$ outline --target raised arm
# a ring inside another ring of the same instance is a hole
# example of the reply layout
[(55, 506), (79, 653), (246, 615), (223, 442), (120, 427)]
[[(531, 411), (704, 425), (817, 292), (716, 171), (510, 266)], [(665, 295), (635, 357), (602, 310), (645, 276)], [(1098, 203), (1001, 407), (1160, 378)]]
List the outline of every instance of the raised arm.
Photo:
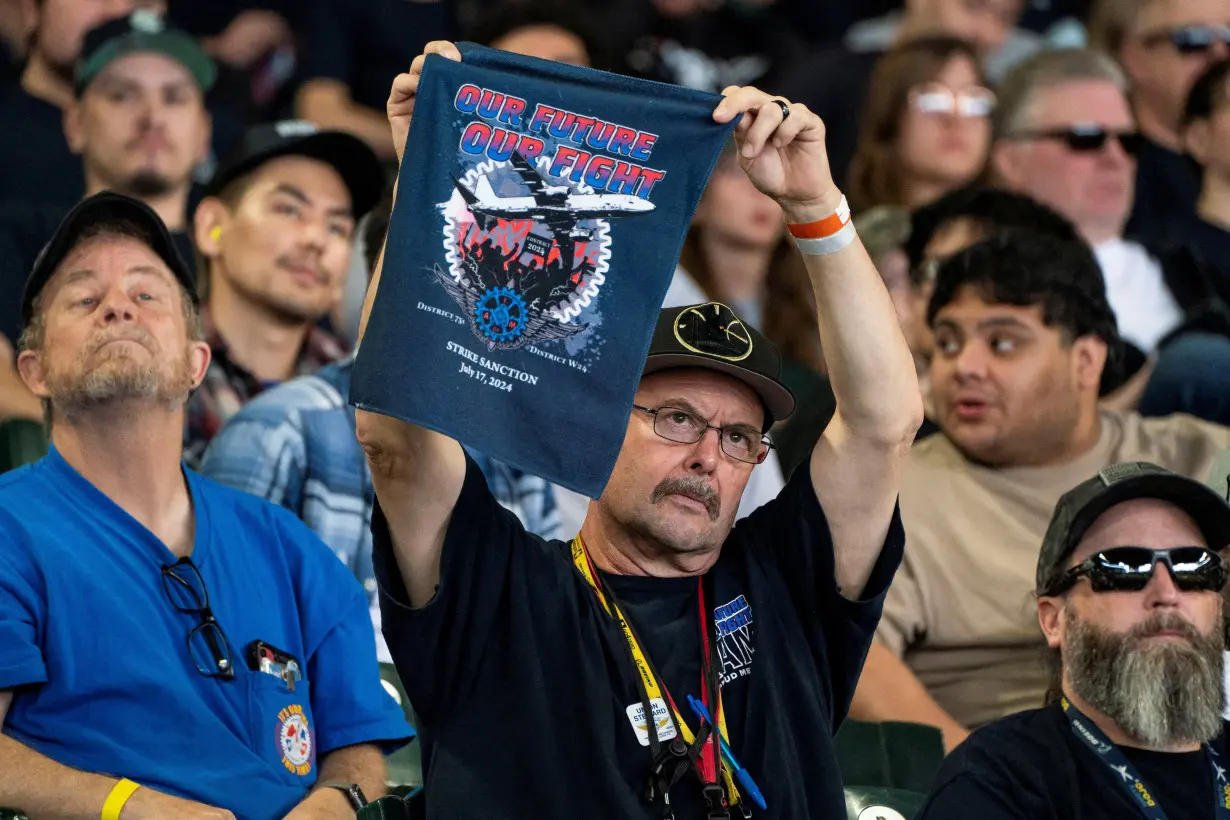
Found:
[[(375, 491), (388, 525), (397, 562), (411, 605), (419, 608), (430, 601), (439, 582), (441, 553), (448, 524), (463, 484), (466, 470), (464, 452), (459, 443), (443, 435), (388, 416), (360, 410), (356, 414), (356, 432), (372, 473)], [(459, 61), (461, 55), (451, 43), (433, 42), (414, 61), (409, 72), (395, 77), (386, 109), (399, 161), (403, 154), (425, 54), (434, 53)], [(384, 261), (382, 250), (365, 300), (360, 326), (360, 341), (365, 331), (381, 278)]]
[[(816, 299), (821, 340), (838, 410), (812, 453), (811, 477), (830, 526), (835, 550), (836, 581), (844, 598), (859, 599), (888, 533), (910, 445), (923, 417), (923, 404), (913, 362), (889, 294), (857, 236), (848, 246), (827, 255), (804, 255)], [(731, 87), (714, 115), (720, 122), (743, 116), (736, 130), (742, 165), (757, 188), (781, 203), (787, 223), (806, 226), (836, 214), (843, 196), (832, 180), (826, 152), (824, 123), (802, 104), (791, 104), (786, 117), (780, 104), (758, 89)]]

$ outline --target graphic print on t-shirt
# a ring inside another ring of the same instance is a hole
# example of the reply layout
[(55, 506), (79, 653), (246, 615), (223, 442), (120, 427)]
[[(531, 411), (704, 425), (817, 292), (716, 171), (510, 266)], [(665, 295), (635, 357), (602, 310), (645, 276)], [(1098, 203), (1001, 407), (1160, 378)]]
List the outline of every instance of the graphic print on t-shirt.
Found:
[(736, 679), (750, 674), (753, 653), (752, 630), (753, 617), (751, 607), (742, 594), (733, 600), (714, 609), (714, 614), (718, 639), (717, 643), (719, 654), (723, 664), (720, 685), (724, 686)]
[[(541, 104), (531, 108), (525, 99), (464, 83), (453, 98), (456, 111), (477, 117), (462, 130), (457, 151), (465, 173), (454, 178), (451, 197), (436, 205), (444, 219), (444, 249), (447, 268), (434, 264), (431, 274), (461, 310), (462, 319), (490, 352), (575, 338), (568, 352), (575, 356), (586, 340), (576, 338), (591, 327), (597, 300), (609, 270), (613, 251), (609, 220), (647, 215), (656, 209), (648, 197), (665, 173), (637, 164), (649, 159), (658, 135)], [(517, 132), (514, 128), (523, 128), (535, 135)]]

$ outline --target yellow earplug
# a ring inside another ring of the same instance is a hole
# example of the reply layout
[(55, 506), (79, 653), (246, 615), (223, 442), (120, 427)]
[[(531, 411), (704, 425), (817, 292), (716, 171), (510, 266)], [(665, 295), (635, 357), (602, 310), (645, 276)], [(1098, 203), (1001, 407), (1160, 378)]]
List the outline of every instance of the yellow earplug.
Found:
[(217, 242), (220, 238), (222, 231), (220, 227), (215, 227), (211, 229), (211, 230), (209, 235), (212, 241)]

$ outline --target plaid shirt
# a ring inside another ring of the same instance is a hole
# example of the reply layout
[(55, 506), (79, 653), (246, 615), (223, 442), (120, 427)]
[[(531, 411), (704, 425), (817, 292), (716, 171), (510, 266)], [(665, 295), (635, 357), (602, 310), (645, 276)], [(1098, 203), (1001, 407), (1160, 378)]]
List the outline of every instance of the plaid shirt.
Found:
[[(187, 405), (184, 446), (184, 460), (192, 468), (199, 468), (206, 447), (227, 421), (249, 401), (263, 392), (267, 387), (239, 364), (230, 359), (225, 341), (214, 326), (207, 305), (202, 307), (201, 318), (205, 339), (212, 351), (212, 359), (202, 384), (193, 393)], [(342, 358), (346, 353), (345, 344), (314, 324), (301, 348), (293, 375), (303, 376), (314, 373), (321, 367)]]
[[(295, 379), (269, 391), (237, 413), (212, 442), (204, 456), (200, 472), (218, 482), (262, 497), (289, 510), (306, 523), (356, 575), (375, 604), (377, 589), (372, 565), (370, 524), (375, 496), (365, 457), (356, 440), (354, 409), (347, 404), (353, 363), (353, 356), (306, 377)], [(559, 537), (559, 521), (554, 502), (554, 488), (549, 483), (470, 450), (497, 501), (517, 515), (528, 530), (548, 539)]]

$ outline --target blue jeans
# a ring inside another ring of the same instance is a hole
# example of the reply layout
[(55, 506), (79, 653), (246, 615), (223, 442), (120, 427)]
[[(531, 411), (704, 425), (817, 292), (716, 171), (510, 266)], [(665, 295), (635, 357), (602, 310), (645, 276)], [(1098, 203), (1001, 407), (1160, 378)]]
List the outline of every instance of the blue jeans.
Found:
[(1193, 332), (1178, 336), (1158, 351), (1157, 363), (1140, 400), (1139, 411), (1143, 416), (1162, 416), (1177, 413), (1186, 413), (1205, 420), (1230, 426), (1230, 338), (1208, 333)]

